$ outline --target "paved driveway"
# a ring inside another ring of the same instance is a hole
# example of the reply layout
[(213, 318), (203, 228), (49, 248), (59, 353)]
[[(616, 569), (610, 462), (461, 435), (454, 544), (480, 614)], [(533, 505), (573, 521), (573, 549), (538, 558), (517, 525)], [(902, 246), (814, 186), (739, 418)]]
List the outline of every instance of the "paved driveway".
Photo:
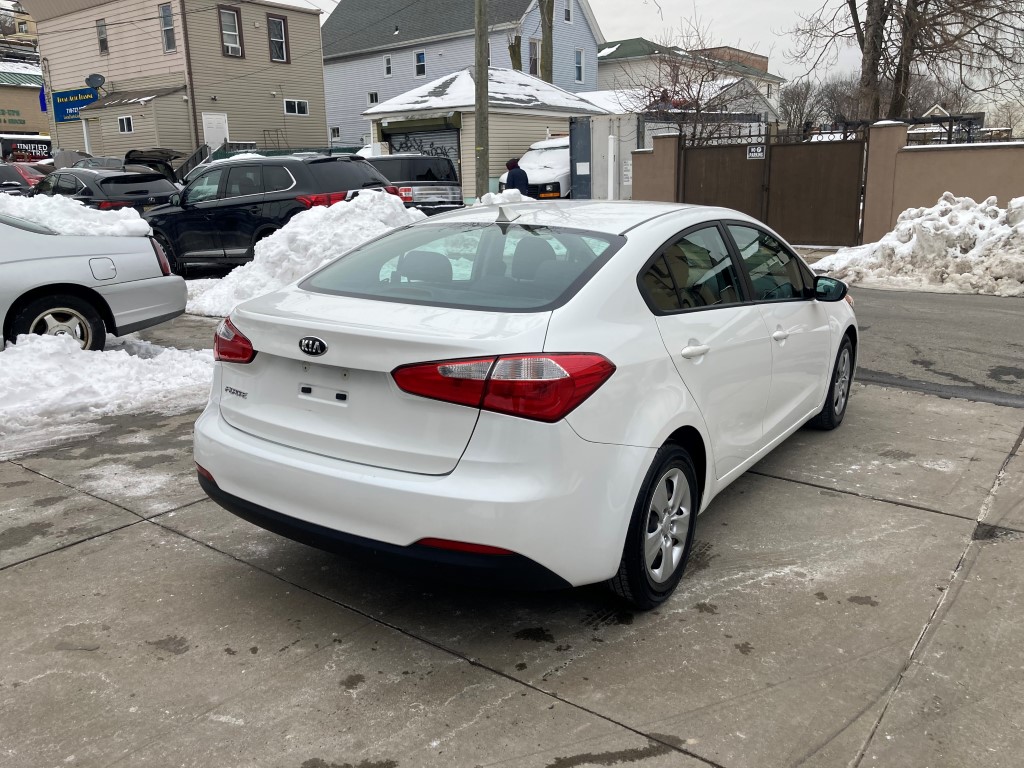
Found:
[(347, 560), (268, 534), (207, 502), (193, 479), (190, 414), (107, 419), (101, 434), (0, 464), (0, 766), (158, 766), (311, 768), (498, 765), (560, 768), (618, 765), (749, 768), (793, 766), (1019, 766), (1024, 744), (1020, 707), (1024, 692), (1024, 568), (1024, 491), (1023, 410), (858, 384), (845, 425), (835, 433), (801, 431), (733, 486), (700, 518), (691, 568), (673, 599), (654, 613), (630, 613), (600, 587), (544, 594), (496, 593), (393, 572), (373, 559)]

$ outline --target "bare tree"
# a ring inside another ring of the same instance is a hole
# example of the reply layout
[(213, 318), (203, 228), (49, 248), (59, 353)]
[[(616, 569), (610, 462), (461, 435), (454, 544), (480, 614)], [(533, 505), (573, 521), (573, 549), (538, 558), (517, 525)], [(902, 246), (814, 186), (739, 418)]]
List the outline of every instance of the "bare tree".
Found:
[(511, 64), (512, 70), (522, 71), (522, 22), (508, 30), (506, 35), (507, 43)]
[(803, 130), (806, 123), (816, 124), (821, 118), (821, 104), (819, 90), (809, 79), (800, 79), (792, 82), (782, 87), (779, 97), (779, 105), (780, 121), (791, 130)]
[(996, 128), (1005, 128), (1009, 130), (1009, 136), (1012, 138), (1024, 124), (1024, 104), (1017, 100), (1007, 100), (996, 104), (990, 113), (991, 117), (986, 122), (989, 127)]
[[(761, 113), (762, 100), (753, 84), (738, 74), (731, 62), (718, 60), (708, 53), (722, 46), (710, 36), (708, 26), (697, 17), (681, 21), (677, 30), (657, 41), (658, 49), (651, 55), (639, 60), (626, 60), (614, 78), (621, 105), (632, 112), (645, 114), (649, 122), (668, 124), (691, 144), (705, 144), (720, 141), (726, 134), (742, 132), (739, 123), (754, 113)], [(758, 124), (758, 134), (764, 129)]]
[(854, 119), (857, 113), (859, 101), (859, 79), (853, 75), (834, 75), (821, 82), (817, 89), (817, 97), (821, 116), (827, 123), (838, 124)]
[(941, 82), (957, 82), (971, 92), (1003, 95), (1024, 93), (1024, 0), (824, 0), (815, 12), (804, 16), (792, 31), (797, 42), (789, 58), (815, 66), (835, 56), (841, 45), (854, 44), (862, 51), (856, 117), (875, 120), (881, 115), (883, 83), (891, 82), (885, 113), (889, 118), (906, 117), (909, 111), (914, 80), (930, 76)]
[(541, 21), (542, 38), (541, 49), (541, 57), (539, 69), (540, 79), (553, 84), (553, 28), (554, 0), (538, 0), (538, 4)]

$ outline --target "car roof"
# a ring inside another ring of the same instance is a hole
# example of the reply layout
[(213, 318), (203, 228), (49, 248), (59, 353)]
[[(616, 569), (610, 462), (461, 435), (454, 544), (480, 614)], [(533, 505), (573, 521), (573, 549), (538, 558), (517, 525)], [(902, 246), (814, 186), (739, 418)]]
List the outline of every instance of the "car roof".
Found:
[[(508, 219), (522, 225), (578, 228), (609, 234), (621, 234), (648, 221), (668, 214), (689, 211), (696, 213), (714, 211), (719, 218), (739, 217), (743, 216), (727, 209), (713, 209), (701, 206), (669, 203), (637, 201), (563, 200), (554, 201), (511, 203), (483, 206), (472, 206), (443, 215), (443, 220), (491, 223), (498, 217), (500, 208)], [(442, 220), (436, 217), (434, 221)]]
[(559, 137), (557, 138), (549, 139), (536, 142), (530, 145), (530, 149), (540, 149), (561, 148), (565, 148), (569, 147), (569, 137)]

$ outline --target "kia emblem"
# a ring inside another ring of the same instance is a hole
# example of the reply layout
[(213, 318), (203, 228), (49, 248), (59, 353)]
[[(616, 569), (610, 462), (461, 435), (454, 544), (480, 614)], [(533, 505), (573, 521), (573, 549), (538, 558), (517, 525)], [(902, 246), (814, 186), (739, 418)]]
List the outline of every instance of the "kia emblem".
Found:
[(299, 347), (302, 352), (311, 356), (320, 356), (326, 353), (327, 349), (327, 344), (321, 339), (310, 335), (299, 340)]

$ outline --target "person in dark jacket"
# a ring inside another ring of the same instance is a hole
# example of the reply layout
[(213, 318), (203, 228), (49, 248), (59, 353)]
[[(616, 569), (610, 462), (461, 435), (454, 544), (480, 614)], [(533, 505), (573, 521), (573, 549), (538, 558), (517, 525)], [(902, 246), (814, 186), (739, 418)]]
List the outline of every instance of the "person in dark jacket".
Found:
[(524, 196), (529, 196), (528, 183), (528, 177), (526, 172), (518, 165), (518, 158), (512, 158), (505, 164), (508, 171), (505, 187), (508, 189), (516, 189)]

